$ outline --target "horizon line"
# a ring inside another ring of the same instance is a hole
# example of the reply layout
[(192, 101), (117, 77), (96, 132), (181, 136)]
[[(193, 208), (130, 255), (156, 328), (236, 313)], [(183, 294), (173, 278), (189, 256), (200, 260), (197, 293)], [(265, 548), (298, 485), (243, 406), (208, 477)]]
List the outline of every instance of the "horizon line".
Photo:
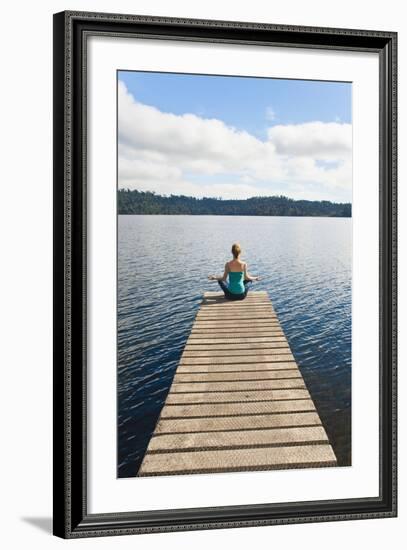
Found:
[(176, 197), (185, 197), (190, 199), (201, 200), (206, 199), (224, 201), (245, 201), (255, 199), (278, 198), (283, 198), (294, 201), (323, 202), (328, 202), (332, 204), (352, 205), (352, 201), (342, 202), (337, 202), (327, 199), (315, 199), (293, 198), (286, 195), (279, 194), (271, 195), (255, 195), (245, 198), (228, 198), (213, 196), (203, 196), (199, 197), (190, 195), (175, 193), (169, 195), (160, 193), (155, 191), (147, 190), (132, 189), (124, 187), (118, 188), (117, 187), (117, 192), (124, 191), (129, 192), (148, 193), (165, 198)]

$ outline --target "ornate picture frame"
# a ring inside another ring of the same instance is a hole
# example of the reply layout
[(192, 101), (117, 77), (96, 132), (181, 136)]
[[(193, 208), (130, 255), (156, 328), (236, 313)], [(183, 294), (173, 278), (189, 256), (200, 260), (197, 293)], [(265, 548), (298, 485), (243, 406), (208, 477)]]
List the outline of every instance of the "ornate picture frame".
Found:
[[(394, 517), (397, 513), (397, 211), (397, 34), (393, 32), (291, 26), (227, 21), (200, 20), (66, 11), (54, 16), (54, 535), (69, 538), (298, 523)], [(379, 351), (379, 493), (376, 497), (361, 495), (357, 498), (220, 506), (132, 511), (90, 512), (88, 504), (88, 399), (89, 383), (87, 367), (88, 343), (88, 281), (87, 274), (89, 196), (87, 192), (87, 129), (88, 39), (93, 36), (105, 36), (113, 39), (136, 38), (215, 44), (229, 44), (330, 51), (369, 52), (379, 57), (379, 155), (375, 160), (379, 165)]]

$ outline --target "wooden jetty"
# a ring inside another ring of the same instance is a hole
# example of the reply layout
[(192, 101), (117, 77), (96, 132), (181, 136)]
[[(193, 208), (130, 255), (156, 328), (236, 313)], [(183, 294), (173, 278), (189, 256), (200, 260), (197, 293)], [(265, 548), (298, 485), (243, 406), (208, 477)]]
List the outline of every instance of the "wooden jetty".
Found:
[(269, 298), (266, 292), (249, 292), (244, 301), (226, 301), (222, 292), (206, 292), (196, 317), (173, 380), (170, 390), (138, 473), (141, 476), (318, 467), (337, 466), (336, 457)]

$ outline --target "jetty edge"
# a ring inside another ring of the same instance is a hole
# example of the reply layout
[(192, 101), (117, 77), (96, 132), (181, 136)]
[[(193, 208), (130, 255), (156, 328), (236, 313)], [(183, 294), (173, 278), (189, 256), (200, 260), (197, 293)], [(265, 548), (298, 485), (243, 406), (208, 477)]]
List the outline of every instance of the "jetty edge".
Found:
[(137, 476), (271, 470), (276, 469), (324, 467), (337, 466), (337, 460), (316, 408), (302, 376), (267, 292), (251, 290), (243, 301), (226, 301), (223, 292), (205, 292), (174, 376), (172, 383)]

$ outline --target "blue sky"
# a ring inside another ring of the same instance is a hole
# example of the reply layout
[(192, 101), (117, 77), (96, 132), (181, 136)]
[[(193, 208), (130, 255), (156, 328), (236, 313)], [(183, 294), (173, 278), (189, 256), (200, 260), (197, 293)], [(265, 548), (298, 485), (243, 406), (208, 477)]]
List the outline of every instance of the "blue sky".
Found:
[[(282, 193), (295, 198), (303, 198), (345, 201), (351, 200), (351, 101), (352, 87), (350, 83), (239, 77), (121, 71), (117, 74), (120, 88), (119, 99), (119, 172), (122, 165), (119, 187), (141, 188), (164, 193), (182, 193), (208, 197), (212, 188), (213, 195), (228, 198), (244, 198), (252, 193), (264, 195)], [(237, 152), (234, 164), (230, 149), (232, 142)], [(143, 137), (142, 125), (149, 135)], [(241, 158), (248, 155), (246, 164)], [(175, 150), (178, 142), (181, 150)]]
[[(227, 124), (262, 137), (266, 136), (266, 130), (270, 125), (281, 124), (295, 124), (318, 120), (324, 122), (338, 121), (351, 123), (351, 87), (350, 83), (243, 77), (192, 75), (164, 73), (155, 73), (119, 71), (119, 79), (125, 83), (128, 90), (141, 102), (175, 114), (194, 113), (206, 118), (216, 118), (222, 120)], [(275, 114), (275, 118), (271, 121), (267, 114), (270, 108)]]

